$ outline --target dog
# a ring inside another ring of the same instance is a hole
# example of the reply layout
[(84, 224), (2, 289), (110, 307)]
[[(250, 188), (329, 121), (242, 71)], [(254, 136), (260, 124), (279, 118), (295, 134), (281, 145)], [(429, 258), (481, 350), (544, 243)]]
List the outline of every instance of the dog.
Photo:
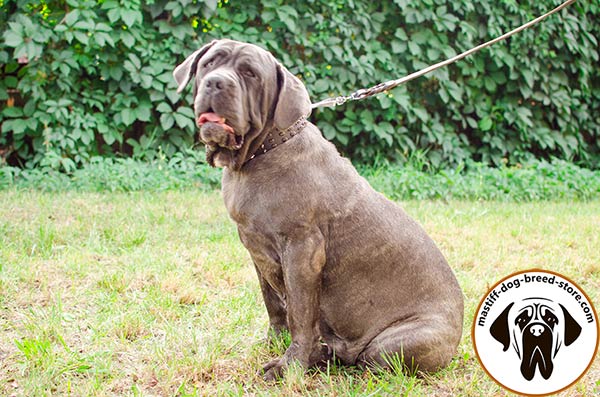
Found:
[(490, 326), (490, 334), (503, 345), (503, 351), (507, 351), (511, 343), (521, 361), (520, 370), (523, 377), (529, 381), (533, 380), (537, 368), (544, 379), (549, 379), (554, 369), (554, 359), (562, 345), (569, 346), (579, 337), (582, 328), (563, 306), (545, 298), (528, 298), (518, 302), (509, 304)]
[(456, 278), (439, 249), (421, 227), (397, 205), (372, 189), (368, 183), (307, 118), (312, 110), (306, 87), (267, 51), (255, 45), (225, 39), (211, 42), (188, 56), (173, 72), (180, 93), (193, 80), (193, 105), (201, 140), (205, 143), (208, 164), (223, 168), (222, 195), (230, 217), (235, 221), (241, 241), (249, 252), (255, 267), (270, 323), (270, 336), (288, 329), (292, 341), (284, 355), (266, 364), (262, 369), (266, 380), (278, 378), (293, 360), (308, 368), (334, 358), (344, 364), (376, 369), (388, 367), (394, 356), (399, 357), (406, 369), (432, 372), (446, 366), (455, 353), (462, 334), (463, 318), (463, 295)]

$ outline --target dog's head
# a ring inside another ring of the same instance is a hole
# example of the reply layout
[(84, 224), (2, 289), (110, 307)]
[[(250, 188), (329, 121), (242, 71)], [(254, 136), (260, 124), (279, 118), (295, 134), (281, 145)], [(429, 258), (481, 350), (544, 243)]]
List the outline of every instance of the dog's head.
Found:
[(530, 298), (509, 304), (493, 323), (490, 329), (491, 335), (503, 345), (503, 351), (507, 351), (511, 343), (521, 362), (520, 370), (524, 378), (528, 380), (533, 379), (537, 367), (544, 380), (551, 376), (554, 367), (553, 361), (562, 345), (569, 346), (578, 338), (581, 332), (581, 327), (563, 306), (545, 298)]
[(216, 40), (204, 46), (192, 54), (174, 70), (173, 74), (180, 93), (193, 78), (194, 84), (193, 91), (196, 122), (200, 129), (200, 138), (207, 146), (207, 160), (212, 166), (227, 167), (238, 170), (259, 147), (263, 142), (267, 131), (273, 129), (285, 130), (301, 117), (309, 116), (310, 110), (310, 101), (308, 93), (301, 81), (283, 67), (270, 53), (255, 45), (229, 40)]

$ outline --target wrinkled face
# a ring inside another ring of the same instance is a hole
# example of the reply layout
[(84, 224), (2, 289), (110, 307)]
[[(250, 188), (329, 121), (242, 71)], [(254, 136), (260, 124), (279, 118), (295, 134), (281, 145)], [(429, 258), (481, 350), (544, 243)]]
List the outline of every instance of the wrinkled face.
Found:
[(269, 53), (253, 45), (226, 41), (210, 49), (198, 62), (194, 87), (194, 108), (196, 121), (200, 129), (200, 136), (210, 152), (208, 160), (218, 166), (226, 166), (232, 161), (236, 151), (242, 147), (245, 137), (250, 130), (262, 130), (266, 122), (274, 100), (277, 86), (276, 63)]
[(533, 297), (509, 304), (495, 320), (490, 328), (491, 335), (503, 345), (503, 351), (507, 351), (511, 345), (521, 361), (520, 369), (524, 379), (533, 380), (537, 370), (544, 379), (549, 379), (554, 369), (553, 361), (562, 346), (569, 346), (576, 341), (581, 333), (582, 328), (563, 305), (546, 298), (538, 297)]
[(182, 91), (192, 78), (194, 82), (193, 101), (196, 123), (200, 129), (200, 138), (207, 146), (207, 160), (212, 166), (229, 167), (238, 171), (260, 146), (269, 129), (285, 130), (301, 117), (307, 117), (310, 113), (311, 105), (308, 93), (300, 80), (279, 64), (271, 54), (255, 45), (224, 39), (211, 42), (192, 54), (181, 64), (176, 67), (173, 74), (178, 86), (178, 92)]

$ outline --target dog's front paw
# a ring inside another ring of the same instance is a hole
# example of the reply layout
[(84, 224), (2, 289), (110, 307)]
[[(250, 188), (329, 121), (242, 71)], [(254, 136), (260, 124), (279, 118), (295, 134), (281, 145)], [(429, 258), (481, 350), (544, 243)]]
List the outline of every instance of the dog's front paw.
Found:
[(270, 381), (282, 378), (285, 370), (292, 361), (297, 361), (302, 367), (306, 369), (315, 365), (324, 363), (331, 358), (331, 353), (326, 345), (317, 345), (307, 354), (300, 354), (297, 344), (292, 344), (281, 358), (273, 360), (266, 364), (263, 368), (263, 377), (266, 381)]
[(277, 359), (271, 361), (264, 366), (262, 370), (263, 376), (264, 381), (273, 381), (281, 378), (283, 374), (283, 370), (287, 365), (286, 361), (284, 357)]

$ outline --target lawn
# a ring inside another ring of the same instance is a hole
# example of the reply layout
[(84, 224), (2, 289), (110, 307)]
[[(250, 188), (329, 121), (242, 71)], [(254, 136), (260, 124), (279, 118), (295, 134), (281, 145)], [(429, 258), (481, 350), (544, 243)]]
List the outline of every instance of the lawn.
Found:
[[(0, 395), (32, 396), (55, 395), (134, 395), (335, 395), (486, 396), (507, 394), (484, 374), (474, 354), (469, 331), (478, 302), (489, 286), (513, 271), (536, 267), (557, 271), (578, 282), (600, 309), (600, 201), (509, 203), (469, 201), (410, 201), (401, 203), (410, 214), (419, 221), (441, 247), (464, 290), (466, 307), (463, 339), (457, 355), (450, 367), (436, 374), (413, 378), (393, 371), (376, 375), (351, 368), (335, 367), (306, 374), (294, 367), (280, 383), (265, 383), (257, 373), (261, 365), (284, 351), (285, 340), (269, 347), (263, 342), (268, 322), (253, 267), (217, 192), (202, 192), (188, 188), (180, 191), (119, 193), (62, 192), (48, 193), (19, 189), (0, 190)], [(599, 357), (579, 384), (561, 394), (569, 396), (592, 396), (600, 394), (600, 361)]]

